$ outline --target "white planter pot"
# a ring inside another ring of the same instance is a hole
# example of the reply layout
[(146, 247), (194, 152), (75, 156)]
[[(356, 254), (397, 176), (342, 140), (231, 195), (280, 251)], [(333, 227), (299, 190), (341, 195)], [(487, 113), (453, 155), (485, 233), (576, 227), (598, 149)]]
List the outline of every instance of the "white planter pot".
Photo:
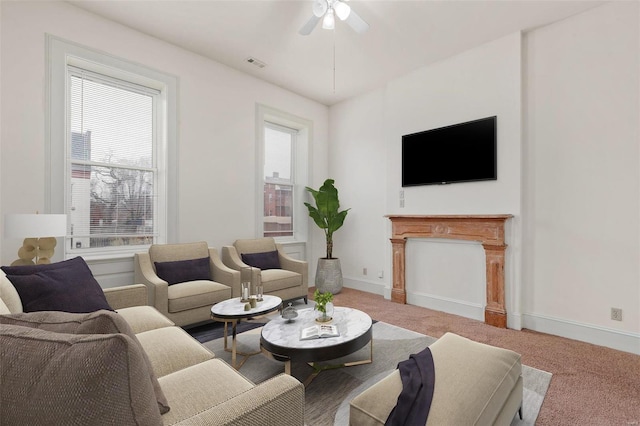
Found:
[(322, 293), (329, 291), (333, 294), (336, 294), (340, 292), (343, 286), (343, 279), (341, 269), (340, 260), (336, 258), (333, 259), (319, 258), (317, 265), (315, 281), (315, 287)]

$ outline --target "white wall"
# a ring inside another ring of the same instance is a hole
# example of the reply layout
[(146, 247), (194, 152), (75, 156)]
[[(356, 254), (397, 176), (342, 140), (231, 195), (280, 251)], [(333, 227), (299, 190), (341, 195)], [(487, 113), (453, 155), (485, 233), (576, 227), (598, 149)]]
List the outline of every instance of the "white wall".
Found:
[[(339, 184), (344, 205), (353, 208), (339, 237), (339, 245), (347, 245), (341, 260), (348, 286), (365, 289), (389, 296), (391, 287), (390, 222), (383, 216), (389, 214), (513, 214), (509, 228), (507, 266), (507, 305), (510, 326), (519, 328), (519, 304), (516, 298), (519, 283), (520, 211), (520, 163), (521, 105), (520, 34), (516, 33), (391, 81), (382, 89), (331, 107), (330, 172)], [(405, 208), (399, 208), (399, 192), (401, 188), (401, 136), (406, 134), (494, 115), (498, 116), (498, 181), (493, 181), (404, 188)], [(407, 242), (406, 279), (407, 298), (410, 303), (443, 310), (480, 319), (484, 318), (485, 292), (485, 273), (484, 250), (480, 244), (418, 239)], [(368, 266), (369, 276), (362, 276), (362, 268)], [(377, 279), (379, 269), (384, 271), (384, 280)], [(361, 216), (370, 216), (367, 222), (360, 222)]]
[[(534, 31), (525, 37), (525, 106), (527, 126), (524, 151), (526, 220), (523, 296), (526, 327), (563, 335), (602, 335), (613, 346), (640, 353), (640, 222), (639, 42), (638, 19), (640, 10), (637, 1), (607, 5)], [(610, 320), (610, 307), (623, 308), (623, 322)]]
[[(353, 208), (351, 216), (371, 214), (366, 226), (348, 220), (338, 238), (345, 249), (340, 254), (347, 286), (387, 295), (391, 289), (390, 224), (375, 221), (385, 214), (449, 214), (514, 213), (508, 229), (507, 302), (509, 328), (525, 327), (640, 354), (640, 173), (638, 3), (617, 1), (532, 31), (521, 37), (517, 34), (486, 44), (387, 83), (383, 88), (330, 108), (331, 134), (329, 152), (330, 175), (339, 183), (343, 204)], [(400, 135), (491, 115), (498, 115), (498, 181), (438, 186), (405, 188), (405, 208), (400, 208)], [(482, 247), (471, 243), (415, 239), (407, 243), (407, 298), (412, 303), (479, 319), (484, 305), (484, 267)], [(385, 267), (383, 281), (362, 276), (362, 266)], [(623, 308), (623, 322), (610, 320), (610, 307)], [(362, 189), (364, 179), (376, 185), (377, 196), (363, 197), (373, 189)], [(384, 151), (371, 154), (370, 150), (383, 146)]]
[[(0, 53), (0, 138), (2, 134), (2, 121), (1, 119), (3, 107), (2, 94), (2, 56)], [(0, 235), (4, 234), (4, 218), (3, 215), (0, 219)], [(0, 255), (3, 250), (3, 242), (1, 237), (0, 239)], [(0, 195), (0, 212), (3, 212), (2, 206), (3, 206), (1, 194)], [(2, 32), (0, 29), (0, 49), (2, 45)], [(0, 7), (0, 24), (2, 21), (2, 7)], [(0, 190), (2, 187), (2, 175), (0, 172)], [(0, 148), (0, 164), (2, 164), (2, 152)]]
[[(255, 233), (255, 119), (256, 103), (261, 103), (313, 121), (312, 168), (314, 176), (327, 174), (328, 107), (322, 105), (185, 50), (104, 19), (63, 2), (1, 2), (2, 61), (1, 76), (2, 91), (1, 168), (1, 213), (44, 211), (45, 205), (45, 73), (45, 33), (177, 76), (178, 80), (178, 241), (206, 240), (213, 248), (228, 244), (239, 238), (253, 237)], [(116, 266), (117, 274), (99, 280), (105, 286), (130, 283), (133, 279), (131, 258)], [(2, 247), (2, 265), (14, 261), (20, 241), (5, 240)], [(92, 266), (93, 270), (108, 274), (111, 267), (103, 262)]]
[[(383, 216), (388, 213), (385, 209), (387, 169), (384, 115), (385, 90), (378, 90), (331, 107), (330, 145), (329, 149), (330, 163), (330, 172), (328, 177), (335, 179), (335, 184), (339, 191), (341, 209), (351, 208), (342, 228), (334, 235), (333, 255), (339, 257), (346, 286), (376, 293), (383, 294), (387, 282), (386, 277), (390, 272), (385, 263), (388, 241), (386, 234), (387, 219)], [(378, 278), (379, 271), (383, 271), (383, 279)], [(362, 274), (366, 267), (367, 275)]]

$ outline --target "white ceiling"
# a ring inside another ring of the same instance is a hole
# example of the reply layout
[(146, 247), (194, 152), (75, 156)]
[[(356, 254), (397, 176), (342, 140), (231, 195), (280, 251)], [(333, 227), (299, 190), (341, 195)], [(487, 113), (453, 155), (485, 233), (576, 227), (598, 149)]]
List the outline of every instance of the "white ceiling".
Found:
[[(557, 0), (473, 0), (469, 1), (449, 0), (436, 1), (428, 0), (353, 0), (348, 3), (371, 27), (365, 34), (357, 34), (343, 22), (336, 19), (336, 31), (322, 29), (320, 22), (310, 36), (299, 35), (298, 31), (311, 16), (312, 0), (233, 0), (229, 1), (213, 0), (161, 0), (121, 1), (80, 0), (69, 2), (79, 7), (227, 65), (327, 105), (331, 105), (348, 98), (382, 86), (385, 82), (427, 65), (520, 30), (525, 31), (562, 19), (599, 5), (603, 1)], [(254, 57), (268, 65), (261, 69), (246, 62), (247, 57)], [(334, 76), (334, 44), (335, 48), (335, 81)]]

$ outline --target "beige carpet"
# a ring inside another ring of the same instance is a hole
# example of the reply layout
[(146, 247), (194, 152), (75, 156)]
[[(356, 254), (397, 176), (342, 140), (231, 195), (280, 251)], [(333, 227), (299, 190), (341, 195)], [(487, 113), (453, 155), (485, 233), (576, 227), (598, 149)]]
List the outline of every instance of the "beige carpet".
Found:
[[(380, 295), (345, 288), (334, 298), (335, 305), (353, 307), (366, 312), (373, 318), (437, 338), (449, 331), (479, 342), (510, 349), (521, 354), (523, 364), (552, 373), (553, 377), (536, 422), (536, 426), (590, 425), (601, 426), (640, 425), (640, 356), (633, 354), (574, 340), (528, 330), (499, 329), (478, 321), (415, 306), (398, 304), (385, 299)], [(316, 288), (310, 288), (309, 292), (310, 298)]]

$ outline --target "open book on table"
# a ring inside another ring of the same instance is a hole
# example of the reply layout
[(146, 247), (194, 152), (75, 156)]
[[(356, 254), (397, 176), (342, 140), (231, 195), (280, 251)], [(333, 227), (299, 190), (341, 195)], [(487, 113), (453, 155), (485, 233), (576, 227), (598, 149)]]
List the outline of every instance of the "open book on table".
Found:
[(336, 325), (313, 325), (315, 326), (308, 327), (301, 330), (301, 335), (300, 340), (306, 340), (319, 338), (334, 337), (339, 336), (340, 334)]

